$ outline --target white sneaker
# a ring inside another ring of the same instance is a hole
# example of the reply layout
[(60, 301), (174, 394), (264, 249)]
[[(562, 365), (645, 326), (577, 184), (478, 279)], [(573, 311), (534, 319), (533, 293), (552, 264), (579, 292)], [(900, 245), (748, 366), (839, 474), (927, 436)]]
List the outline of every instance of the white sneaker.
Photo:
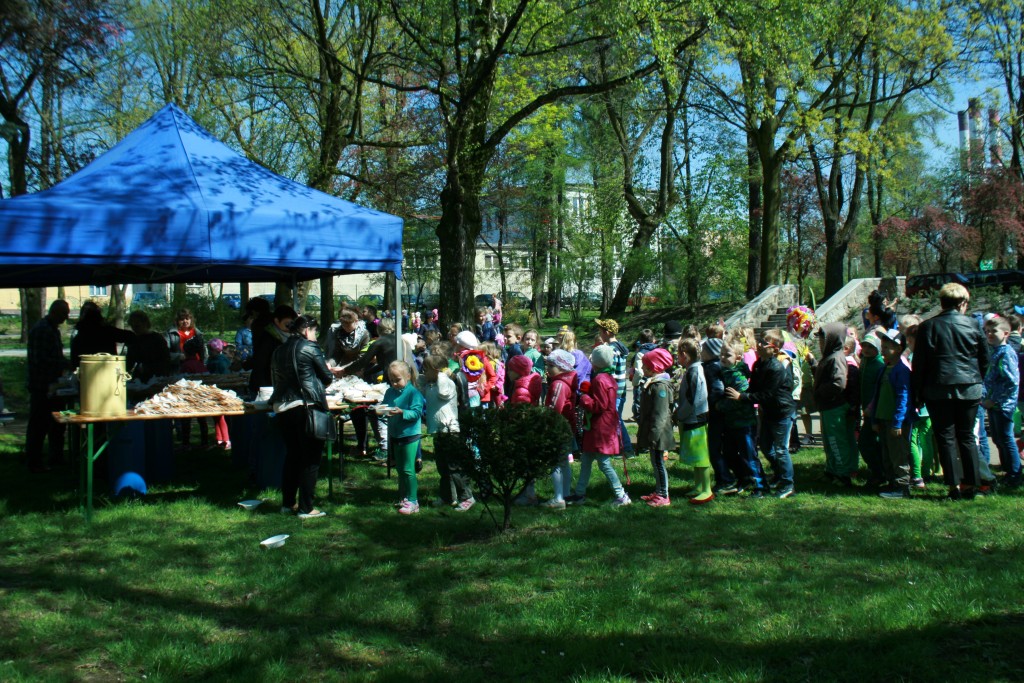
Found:
[(612, 501), (610, 505), (612, 507), (619, 507), (631, 505), (631, 500), (627, 493), (622, 495), (622, 496)]

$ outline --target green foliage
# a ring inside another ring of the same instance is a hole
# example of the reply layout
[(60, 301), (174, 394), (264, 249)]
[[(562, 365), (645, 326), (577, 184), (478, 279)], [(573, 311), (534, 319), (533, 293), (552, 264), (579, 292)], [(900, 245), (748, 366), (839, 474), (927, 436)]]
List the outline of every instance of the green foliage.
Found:
[(562, 416), (547, 408), (522, 404), (511, 404), (499, 410), (473, 410), (464, 412), (460, 417), (460, 434), (440, 434), (435, 437), (436, 447), (446, 453), (448, 460), (472, 478), (477, 491), (488, 492), (503, 506), (503, 519), (500, 529), (509, 530), (514, 499), (526, 484), (549, 473), (558, 461), (569, 452), (572, 436), (567, 422)]

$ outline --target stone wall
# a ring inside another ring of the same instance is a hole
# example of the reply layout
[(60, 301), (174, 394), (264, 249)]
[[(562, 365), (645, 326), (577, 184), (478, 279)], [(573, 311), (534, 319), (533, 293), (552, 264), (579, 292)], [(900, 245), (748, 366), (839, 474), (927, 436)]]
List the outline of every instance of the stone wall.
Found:
[(895, 279), (895, 294), (901, 298), (905, 296), (906, 277), (895, 278), (863, 278), (852, 280), (826, 301), (819, 305), (815, 312), (818, 323), (833, 322), (837, 321), (842, 322), (847, 320), (853, 311), (864, 309), (867, 305), (867, 300), (869, 293), (883, 285), (883, 280), (891, 288)]

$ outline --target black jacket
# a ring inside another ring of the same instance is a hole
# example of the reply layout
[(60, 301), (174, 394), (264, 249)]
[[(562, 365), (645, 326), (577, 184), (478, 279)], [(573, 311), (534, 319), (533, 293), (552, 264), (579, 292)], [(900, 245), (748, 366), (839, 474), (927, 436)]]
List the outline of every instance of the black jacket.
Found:
[(397, 360), (397, 355), (394, 335), (390, 334), (378, 338), (371, 345), (358, 359), (346, 368), (349, 374), (361, 373), (364, 380), (372, 384), (378, 383), (378, 377), (384, 373), (391, 362)]
[(980, 385), (987, 370), (988, 362), (988, 350), (985, 336), (972, 318), (952, 309), (945, 311), (921, 323), (918, 329), (912, 365), (911, 386), (916, 397), (928, 399), (930, 395), (935, 396), (935, 388), (940, 393), (948, 387)]
[(258, 392), (259, 388), (272, 385), (272, 358), (274, 353), (287, 338), (287, 334), (278, 329), (271, 318), (268, 323), (260, 328), (253, 327), (253, 354), (248, 363), (248, 367), (251, 371), (249, 382), (250, 391), (254, 394)]
[(293, 335), (273, 351), (271, 369), (274, 391), (271, 399), (272, 403), (301, 400), (327, 410), (326, 389), (333, 381), (333, 375), (327, 367), (325, 358), (322, 351), (318, 345), (298, 335)]
[(831, 322), (822, 325), (821, 330), (824, 335), (824, 346), (822, 350), (822, 359), (818, 363), (814, 373), (814, 385), (813, 389), (815, 404), (819, 410), (827, 410), (839, 407), (848, 403), (848, 393), (849, 369), (843, 347), (846, 335), (846, 327), (844, 323)]
[(719, 402), (723, 400), (725, 388), (723, 376), (723, 371), (719, 359), (716, 358), (709, 361), (702, 361), (702, 368), (704, 375), (708, 393), (709, 419), (716, 419), (720, 417)]
[(753, 366), (748, 391), (741, 395), (741, 400), (759, 405), (765, 418), (775, 420), (791, 416), (795, 410), (795, 402), (793, 396), (793, 382), (792, 371), (775, 357), (767, 361), (759, 358)]

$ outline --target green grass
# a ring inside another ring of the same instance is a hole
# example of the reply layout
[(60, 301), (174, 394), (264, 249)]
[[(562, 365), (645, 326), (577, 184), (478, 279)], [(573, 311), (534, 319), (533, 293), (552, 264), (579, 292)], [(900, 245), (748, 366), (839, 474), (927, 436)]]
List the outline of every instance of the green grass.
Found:
[[(30, 479), (15, 462), (21, 443), (6, 435), (0, 438), (0, 475), (6, 483), (0, 509), (0, 680), (298, 680), (677, 681), (912, 680), (1013, 681), (1022, 679), (1022, 494), (1015, 493), (962, 504), (943, 503), (938, 485), (918, 500), (890, 502), (817, 484), (822, 453), (804, 450), (796, 459), (799, 495), (787, 501), (729, 498), (698, 509), (684, 504), (689, 471), (671, 462), (674, 507), (656, 510), (638, 504), (617, 511), (603, 506), (612, 493), (598, 472), (591, 481), (591, 504), (559, 513), (519, 508), (513, 532), (498, 536), (481, 505), (466, 514), (426, 509), (417, 517), (403, 518), (390, 506), (397, 488), (380, 467), (353, 462), (350, 483), (329, 502), (324, 479), (318, 492), (329, 517), (305, 522), (278, 514), (276, 493), (250, 491), (225, 454), (207, 452), (178, 457), (178, 479), (138, 501), (102, 501), (91, 528), (77, 514), (67, 472)], [(641, 459), (629, 461), (634, 498), (651, 489), (650, 465)], [(420, 481), (424, 502), (437, 492), (430, 458)], [(280, 550), (262, 551), (257, 542), (278, 532), (292, 535)], [(259, 494), (271, 501), (253, 514), (234, 503)]]

